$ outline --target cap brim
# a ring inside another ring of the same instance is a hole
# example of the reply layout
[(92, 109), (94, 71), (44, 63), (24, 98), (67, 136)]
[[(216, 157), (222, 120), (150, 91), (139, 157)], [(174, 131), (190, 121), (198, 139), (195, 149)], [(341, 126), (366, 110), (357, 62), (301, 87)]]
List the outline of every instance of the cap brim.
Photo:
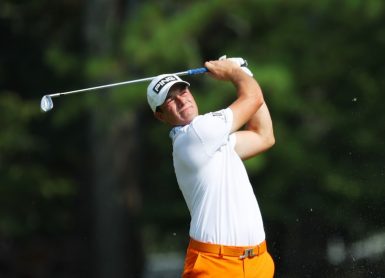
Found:
[(158, 103), (161, 103), (159, 104), (155, 107), (161, 106), (164, 102), (165, 101), (170, 90), (174, 85), (179, 84), (184, 84), (188, 86), (191, 84), (183, 80), (176, 80), (178, 81), (171, 82), (165, 86), (161, 93), (161, 98), (158, 100), (162, 101)]

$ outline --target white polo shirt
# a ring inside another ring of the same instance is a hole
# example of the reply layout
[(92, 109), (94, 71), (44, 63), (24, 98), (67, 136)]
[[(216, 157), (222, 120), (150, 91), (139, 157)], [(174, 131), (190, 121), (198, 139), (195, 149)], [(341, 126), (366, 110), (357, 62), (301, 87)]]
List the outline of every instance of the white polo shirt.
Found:
[(230, 135), (233, 118), (232, 110), (229, 108), (219, 111), (197, 116), (190, 124), (173, 128), (170, 133), (173, 143), (173, 161), (177, 180), (191, 215), (190, 236), (196, 240), (208, 243), (236, 246), (244, 246), (257, 245), (265, 239), (265, 234), (260, 210), (243, 162), (237, 154), (234, 149), (236, 139), (235, 134)]

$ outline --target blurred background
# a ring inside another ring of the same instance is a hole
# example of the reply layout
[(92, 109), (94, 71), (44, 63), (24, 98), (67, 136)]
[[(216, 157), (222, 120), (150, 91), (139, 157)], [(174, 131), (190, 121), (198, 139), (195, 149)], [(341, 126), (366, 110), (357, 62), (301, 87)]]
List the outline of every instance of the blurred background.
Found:
[[(201, 67), (205, 61), (224, 55), (245, 58), (264, 92), (274, 123), (276, 139), (275, 148), (245, 163), (262, 211), (270, 251), (276, 263), (276, 277), (385, 277), (385, 109), (385, 3), (380, 0), (251, 1), (219, 0), (204, 1), (66, 0), (51, 1), (45, 0), (16, 1), (4, 0), (0, 2), (0, 245), (0, 277), (44, 278), (49, 277), (180, 277), (187, 243), (190, 216), (174, 176), (168, 127), (155, 120), (147, 104), (145, 93), (147, 83), (131, 85), (54, 99), (54, 109), (46, 114), (39, 110), (42, 95)], [(231, 103), (235, 96), (232, 84), (215, 81), (206, 75), (187, 77), (202, 113), (222, 108)]]

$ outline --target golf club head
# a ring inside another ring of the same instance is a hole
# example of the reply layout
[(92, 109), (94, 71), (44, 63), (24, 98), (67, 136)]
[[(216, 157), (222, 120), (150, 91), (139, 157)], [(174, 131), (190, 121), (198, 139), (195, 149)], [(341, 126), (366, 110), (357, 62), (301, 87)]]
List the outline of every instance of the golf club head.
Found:
[(41, 110), (45, 112), (46, 112), (52, 109), (53, 107), (53, 103), (52, 98), (48, 95), (44, 95), (41, 100)]

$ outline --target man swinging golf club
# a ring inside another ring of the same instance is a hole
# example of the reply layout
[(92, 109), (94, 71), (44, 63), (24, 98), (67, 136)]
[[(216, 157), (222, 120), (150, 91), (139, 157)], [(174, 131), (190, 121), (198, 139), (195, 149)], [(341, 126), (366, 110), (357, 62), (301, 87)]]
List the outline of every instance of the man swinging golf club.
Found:
[(241, 65), (240, 58), (223, 59), (206, 62), (205, 66), (214, 79), (232, 82), (236, 89), (237, 96), (233, 103), (225, 109), (202, 115), (198, 115), (198, 107), (189, 88), (190, 84), (175, 75), (160, 75), (153, 79), (147, 90), (148, 102), (157, 119), (172, 126), (170, 134), (173, 146), (173, 162), (177, 180), (191, 215), (190, 232), (190, 242), (186, 254), (183, 277), (274, 277), (274, 263), (267, 250), (263, 223), (259, 207), (242, 160), (253, 157), (273, 146), (275, 141), (270, 115), (259, 86), (249, 70)]

